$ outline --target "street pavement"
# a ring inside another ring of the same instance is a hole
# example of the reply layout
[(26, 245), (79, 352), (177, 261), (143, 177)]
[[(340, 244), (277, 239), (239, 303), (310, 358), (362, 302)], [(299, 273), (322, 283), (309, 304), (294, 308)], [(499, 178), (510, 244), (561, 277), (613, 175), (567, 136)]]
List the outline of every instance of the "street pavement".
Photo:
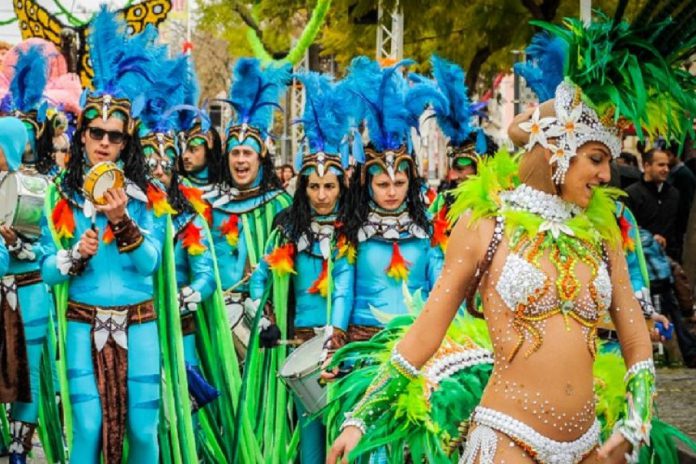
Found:
[[(696, 441), (696, 369), (689, 369), (681, 367), (675, 368), (662, 367), (657, 369), (657, 390), (656, 405), (659, 416), (662, 420), (678, 427)], [(34, 464), (43, 464), (47, 462), (43, 457), (38, 445), (35, 449), (37, 456), (29, 463)], [(683, 455), (680, 464), (696, 464), (696, 456)], [(8, 458), (0, 458), (0, 464), (8, 463)]]

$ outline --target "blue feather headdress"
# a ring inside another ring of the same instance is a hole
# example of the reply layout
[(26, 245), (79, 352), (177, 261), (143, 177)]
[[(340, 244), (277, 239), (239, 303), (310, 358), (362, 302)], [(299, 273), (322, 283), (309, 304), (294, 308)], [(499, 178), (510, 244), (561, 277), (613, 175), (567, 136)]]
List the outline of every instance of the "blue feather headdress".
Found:
[(189, 144), (196, 144), (205, 143), (209, 149), (213, 149), (215, 135), (210, 131), (212, 124), (210, 118), (206, 111), (205, 105), (201, 109), (198, 105), (200, 94), (198, 80), (192, 61), (188, 59), (188, 65), (183, 84), (184, 98), (183, 105), (190, 109), (177, 112), (177, 126), (179, 129), (180, 144), (182, 153)]
[(184, 113), (195, 112), (198, 108), (186, 104), (187, 93), (185, 77), (189, 67), (188, 59), (185, 55), (174, 59), (164, 59), (158, 63), (159, 72), (160, 76), (148, 93), (140, 118), (139, 130), (141, 145), (146, 156), (154, 152), (158, 152), (160, 157), (167, 157), (175, 159), (180, 150), (177, 141), (177, 135), (184, 129), (179, 125), (183, 120), (178, 116)]
[(474, 124), (475, 117), (477, 116), (476, 105), (472, 103), (468, 96), (467, 87), (465, 83), (465, 72), (457, 65), (434, 55), (431, 60), (433, 67), (433, 75), (439, 88), (448, 102), (441, 112), (437, 107), (433, 107), (438, 124), (442, 131), (448, 138), (448, 155), (455, 161), (460, 158), (467, 158), (476, 162), (477, 156), (489, 152), (492, 145), (488, 140), (482, 129)]
[(290, 66), (269, 66), (264, 69), (258, 59), (252, 58), (241, 58), (237, 61), (233, 74), (233, 81), (230, 87), (228, 103), (233, 107), (236, 113), (236, 119), (227, 127), (227, 151), (239, 145), (246, 145), (255, 149), (264, 158), (268, 151), (265, 140), (269, 135), (273, 120), (274, 108), (280, 108), (278, 102), (286, 91), (290, 76)]
[(435, 86), (422, 80), (411, 87), (400, 71), (402, 66), (412, 63), (409, 59), (382, 70), (377, 63), (365, 57), (357, 57), (352, 62), (345, 83), (348, 92), (354, 95), (359, 102), (353, 108), (356, 120), (364, 119), (369, 132), (370, 144), (365, 150), (367, 157), (365, 164), (366, 168), (380, 168), (389, 174), (392, 179), (397, 170), (409, 166), (415, 169), (415, 164), (411, 154), (411, 128), (417, 128), (419, 118), (428, 104), (440, 107), (444, 101), (442, 96)]
[(14, 73), (10, 84), (9, 91), (5, 96), (0, 104), (3, 113), (14, 116), (21, 120), (27, 125), (32, 128), (34, 132), (33, 136), (34, 140), (39, 139), (45, 127), (47, 103), (42, 96), (48, 80), (48, 61), (40, 45), (32, 45), (25, 50), (17, 49), (17, 60), (14, 67)]
[(161, 72), (160, 65), (166, 57), (166, 47), (156, 44), (157, 33), (155, 27), (149, 26), (141, 33), (133, 36), (128, 36), (125, 23), (103, 5), (91, 21), (88, 37), (92, 67), (94, 71), (93, 90), (83, 93), (83, 110), (78, 121), (78, 128), (84, 123), (84, 119), (91, 120), (100, 116), (105, 120), (114, 115), (125, 120), (126, 131), (131, 135), (135, 127), (135, 120), (143, 109), (144, 97), (154, 88), (153, 84)]
[(568, 44), (558, 37), (554, 36), (547, 32), (542, 32), (534, 35), (529, 46), (525, 49), (526, 61), (514, 64), (514, 71), (525, 79), (527, 84), (537, 96), (541, 103), (554, 98), (556, 89), (564, 78), (564, 68), (568, 50)]
[(350, 100), (332, 80), (329, 76), (313, 72), (306, 72), (295, 76), (303, 84), (305, 91), (305, 104), (302, 117), (297, 121), (303, 125), (308, 152), (297, 157), (297, 161), (301, 163), (298, 168), (299, 172), (309, 173), (313, 168), (321, 178), (330, 166), (337, 169), (340, 174), (348, 164), (347, 154), (343, 149), (347, 144), (347, 137), (349, 133), (349, 112), (346, 105), (350, 105)]

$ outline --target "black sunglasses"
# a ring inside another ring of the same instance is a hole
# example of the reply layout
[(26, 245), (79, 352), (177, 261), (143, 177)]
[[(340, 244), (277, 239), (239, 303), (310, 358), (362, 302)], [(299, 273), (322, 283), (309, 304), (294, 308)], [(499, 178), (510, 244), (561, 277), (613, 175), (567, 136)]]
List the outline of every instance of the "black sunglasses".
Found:
[(94, 127), (88, 127), (88, 133), (91, 139), (98, 141), (103, 140), (105, 134), (108, 138), (109, 143), (114, 144), (119, 144), (123, 142), (125, 138), (125, 134), (123, 132), (115, 131), (108, 131), (100, 128)]

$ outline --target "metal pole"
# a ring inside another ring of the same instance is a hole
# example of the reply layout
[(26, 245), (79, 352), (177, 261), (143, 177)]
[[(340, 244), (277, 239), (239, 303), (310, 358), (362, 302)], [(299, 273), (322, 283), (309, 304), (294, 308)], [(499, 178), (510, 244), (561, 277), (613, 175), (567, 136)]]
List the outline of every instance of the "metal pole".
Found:
[(587, 27), (591, 22), (591, 18), (592, 0), (580, 0), (580, 18)]
[[(513, 96), (514, 110), (514, 115), (520, 114), (521, 110), (521, 81), (519, 75), (515, 72), (513, 75), (513, 88), (514, 92)], [(520, 62), (521, 59), (523, 59), (523, 52), (519, 50), (513, 50), (514, 59), (515, 63)]]

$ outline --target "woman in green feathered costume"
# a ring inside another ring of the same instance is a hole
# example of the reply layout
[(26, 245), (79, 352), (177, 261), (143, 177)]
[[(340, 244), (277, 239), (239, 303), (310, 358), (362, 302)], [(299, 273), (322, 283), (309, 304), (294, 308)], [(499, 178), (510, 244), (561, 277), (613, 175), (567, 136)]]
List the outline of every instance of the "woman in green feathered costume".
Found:
[[(348, 415), (332, 448), (328, 463), (347, 456), (363, 440), (356, 453), (391, 443), (389, 436), (380, 442), (374, 435), (387, 411), (399, 407), (399, 393), (429, 379), (428, 361), (435, 355), (463, 299), (471, 302), (477, 290), (481, 295), (482, 311), (467, 303), (468, 310), (485, 318), (491, 337), (494, 367), (479, 403), (469, 417), (465, 448), (459, 462), (466, 464), (519, 463), (635, 463), (642, 459), (668, 459), (657, 452), (668, 432), (653, 420), (654, 375), (651, 344), (640, 307), (633, 294), (613, 212), (619, 192), (600, 186), (610, 181), (609, 162), (621, 152), (621, 131), (632, 123), (638, 134), (682, 136), (696, 112), (693, 90), (696, 79), (680, 71), (681, 60), (694, 52), (696, 41), (667, 33), (663, 23), (669, 12), (652, 6), (642, 12), (638, 28), (621, 21), (626, 4), (622, 1), (613, 20), (602, 16), (588, 26), (568, 19), (565, 27), (539, 23), (569, 44), (564, 81), (555, 89), (555, 98), (516, 117), (508, 132), (515, 145), (526, 147), (519, 160), (503, 153), (479, 166), (479, 175), (461, 186), (450, 214), (461, 217), (452, 233), (443, 272), (417, 319), (381, 366), (361, 399)], [(597, 322), (608, 311), (617, 330), (626, 367), (625, 393), (617, 420), (608, 437), (601, 437), (602, 423), (597, 419), (593, 380)], [(394, 460), (404, 450), (392, 448)]]

